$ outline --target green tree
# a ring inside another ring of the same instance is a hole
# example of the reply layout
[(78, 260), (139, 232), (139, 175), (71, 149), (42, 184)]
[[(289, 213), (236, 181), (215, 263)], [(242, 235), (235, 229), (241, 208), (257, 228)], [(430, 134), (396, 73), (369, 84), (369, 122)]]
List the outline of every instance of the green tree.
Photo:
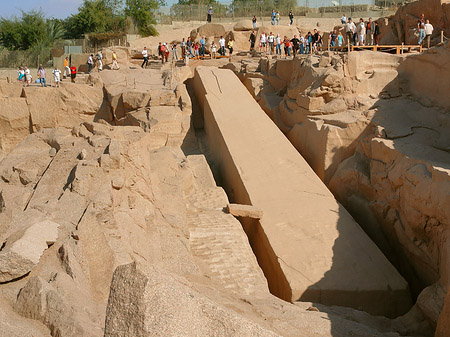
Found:
[(3, 46), (11, 50), (26, 50), (38, 42), (46, 39), (47, 28), (44, 16), (41, 11), (34, 11), (26, 12), (22, 11), (22, 15), (20, 19), (16, 17), (10, 20), (3, 18), (0, 19), (0, 36)]
[(160, 5), (164, 5), (165, 2), (162, 0), (126, 0), (125, 5), (125, 14), (131, 17), (138, 28), (141, 35), (145, 36), (154, 35), (158, 34), (156, 30), (153, 26), (156, 22), (153, 14), (155, 10), (159, 8)]
[(71, 38), (81, 38), (84, 34), (91, 33), (96, 33), (117, 32), (124, 29), (124, 19), (123, 15), (119, 14), (121, 11), (113, 6), (120, 4), (120, 1), (104, 0), (84, 0), (83, 4), (78, 8), (78, 13), (71, 16), (65, 20), (64, 24), (66, 32), (67, 32), (66, 37)]

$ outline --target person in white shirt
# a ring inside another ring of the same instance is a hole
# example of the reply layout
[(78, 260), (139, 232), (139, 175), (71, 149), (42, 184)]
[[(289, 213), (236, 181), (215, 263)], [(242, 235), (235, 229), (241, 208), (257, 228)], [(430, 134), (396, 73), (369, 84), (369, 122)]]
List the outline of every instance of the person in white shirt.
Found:
[(343, 14), (343, 16), (341, 18), (341, 23), (344, 24), (347, 22), (347, 19), (345, 14)]
[(219, 53), (221, 56), (225, 56), (225, 40), (222, 35), (221, 37), (220, 35), (219, 43), (220, 49), (219, 48)]
[(365, 24), (362, 18), (361, 18), (357, 28), (357, 32), (358, 36), (357, 45), (362, 46), (364, 46), (364, 44), (366, 32)]
[(87, 61), (89, 69), (88, 67), (88, 73), (90, 74), (92, 69), (94, 65), (93, 54), (92, 54), (88, 57), (88, 61)]
[(31, 73), (29, 69), (28, 69), (26, 65), (24, 68), (25, 80), (24, 86), (25, 85), (29, 86), (32, 79)]
[(299, 49), (300, 47), (299, 52), (300, 54), (304, 54), (305, 50), (304, 46), (305, 42), (305, 38), (304, 37), (300, 35), (299, 38)]
[(144, 68), (144, 64), (147, 69), (148, 65), (148, 52), (146, 47), (145, 46), (142, 52), (143, 58), (144, 60), (141, 66), (141, 68)]
[(102, 64), (103, 56), (101, 49), (98, 53), (97, 58), (99, 66), (99, 71), (102, 71), (103, 67), (103, 62)]
[(276, 49), (276, 54), (281, 56), (281, 38), (279, 34), (278, 33), (276, 39), (275, 37)]
[(265, 52), (266, 51), (266, 47), (267, 39), (266, 35), (263, 31), (260, 36), (260, 52), (262, 48)]
[(267, 39), (268, 39), (269, 46), (270, 50), (270, 54), (272, 55), (274, 50), (274, 40), (275, 38), (271, 31), (270, 33)]
[(52, 72), (54, 76), (55, 87), (60, 87), (60, 82), (61, 70), (59, 70), (56, 66), (55, 68)]
[(427, 47), (430, 48), (430, 44), (431, 36), (434, 30), (434, 28), (430, 23), (428, 19), (426, 21), (425, 28), (425, 32), (427, 40)]
[(346, 37), (347, 37), (347, 44), (352, 44), (354, 41), (353, 35), (356, 30), (356, 27), (351, 18), (350, 19), (349, 17), (347, 22), (341, 30), (344, 29)]

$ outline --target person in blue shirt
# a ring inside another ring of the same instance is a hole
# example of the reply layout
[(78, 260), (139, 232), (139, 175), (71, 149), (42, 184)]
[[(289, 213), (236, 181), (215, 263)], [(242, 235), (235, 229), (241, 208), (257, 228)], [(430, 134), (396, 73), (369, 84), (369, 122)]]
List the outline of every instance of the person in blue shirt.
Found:
[(272, 10), (271, 19), (271, 24), (274, 25), (275, 25), (275, 23), (276, 13), (274, 9)]
[(200, 52), (200, 56), (203, 56), (204, 58), (205, 54), (205, 38), (203, 35), (200, 40), (201, 48)]

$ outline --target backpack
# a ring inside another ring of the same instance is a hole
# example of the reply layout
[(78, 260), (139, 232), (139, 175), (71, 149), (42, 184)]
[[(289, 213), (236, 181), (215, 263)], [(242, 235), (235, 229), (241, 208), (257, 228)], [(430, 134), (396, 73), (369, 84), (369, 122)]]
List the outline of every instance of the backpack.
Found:
[(163, 45), (161, 45), (160, 51), (163, 52), (165, 52), (165, 46)]

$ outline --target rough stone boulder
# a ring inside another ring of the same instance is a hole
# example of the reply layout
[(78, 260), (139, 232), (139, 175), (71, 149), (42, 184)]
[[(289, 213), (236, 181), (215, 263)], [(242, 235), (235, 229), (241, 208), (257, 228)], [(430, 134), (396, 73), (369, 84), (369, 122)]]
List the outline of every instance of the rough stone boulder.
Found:
[(226, 32), (224, 27), (222, 24), (208, 23), (206, 24), (201, 26), (196, 29), (192, 30), (190, 34), (191, 39), (195, 39), (194, 40), (198, 37), (204, 36), (206, 37), (210, 37), (214, 36), (215, 38), (219, 38), (220, 36), (224, 36)]
[(2, 305), (0, 308), (0, 335), (10, 337), (50, 337), (51, 335), (49, 330), (44, 326), (38, 322), (20, 316), (7, 306)]
[(290, 38), (291, 38), (295, 35), (299, 36), (299, 30), (294, 26), (287, 26), (278, 25), (274, 26), (262, 26), (257, 28), (257, 34), (256, 39), (258, 45), (259, 43), (260, 35), (263, 31), (267, 36), (271, 31), (276, 37), (278, 33), (283, 40), (284, 35)]
[(450, 288), (449, 290), (446, 297), (444, 306), (442, 311), (440, 315), (436, 331), (436, 337), (447, 337), (449, 332), (450, 332)]
[(62, 88), (50, 88), (43, 90), (32, 88), (25, 88), (24, 93), (28, 106), (30, 117), (30, 122), (33, 132), (46, 128), (64, 127), (71, 128), (75, 125), (85, 121), (91, 120), (100, 108), (103, 101), (103, 91), (100, 85), (94, 86), (82, 85), (70, 83), (66, 83)]
[(233, 30), (236, 31), (251, 31), (253, 28), (253, 24), (251, 20), (241, 20), (234, 25)]
[(214, 302), (194, 289), (186, 279), (154, 269), (144, 269), (134, 263), (117, 267), (113, 276), (107, 310), (104, 337), (137, 337), (160, 336), (277, 336), (276, 334), (257, 325), (234, 312)]
[(7, 282), (27, 274), (37, 265), (43, 252), (52, 244), (57, 240), (59, 224), (46, 220), (35, 224), (31, 226), (22, 233), (17, 233), (9, 237), (3, 249), (0, 253), (0, 282)]
[(425, 14), (425, 19), (429, 19), (435, 29), (431, 37), (437, 37), (436, 42), (439, 42), (440, 31), (443, 30), (445, 35), (449, 37), (450, 29), (450, 25), (448, 18), (450, 15), (450, 4), (448, 0), (421, 0), (410, 3), (408, 3), (398, 9), (395, 15), (389, 18), (388, 26), (381, 30), (381, 44), (385, 44), (394, 43), (398, 44), (402, 42), (406, 44), (417, 44), (418, 39), (417, 22), (421, 15), (421, 14)]
[(250, 43), (249, 40), (251, 32), (247, 31), (228, 31), (225, 36), (226, 42), (227, 42), (232, 38), (234, 42), (234, 50), (237, 51), (248, 51), (250, 47)]
[(29, 126), (30, 128), (29, 112), (26, 100), (24, 98), (16, 97), (11, 98), (0, 98), (0, 150), (8, 152), (21, 141), (30, 133)]
[(228, 212), (233, 215), (237, 217), (247, 217), (256, 219), (260, 219), (263, 215), (263, 212), (260, 210), (251, 205), (233, 204), (228, 204), (227, 207)]
[(49, 326), (53, 336), (65, 336), (69, 337), (82, 336), (92, 336), (91, 334), (87, 334), (80, 325), (79, 322), (75, 322), (73, 318), (73, 312), (72, 308), (56, 289), (42, 278), (38, 276), (34, 276), (29, 280), (24, 288), (19, 292), (15, 306), (15, 311), (24, 317), (34, 319), (43, 322)]

